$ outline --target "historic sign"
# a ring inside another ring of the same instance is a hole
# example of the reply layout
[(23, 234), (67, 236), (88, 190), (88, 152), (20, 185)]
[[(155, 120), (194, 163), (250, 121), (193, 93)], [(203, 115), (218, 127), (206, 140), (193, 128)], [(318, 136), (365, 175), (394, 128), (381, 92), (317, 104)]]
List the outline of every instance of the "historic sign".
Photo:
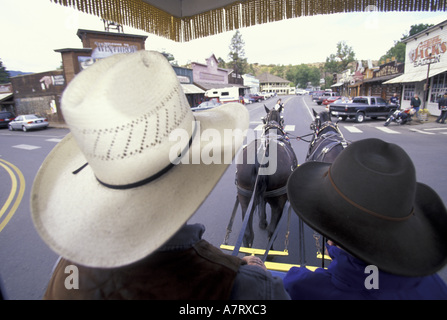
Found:
[(417, 42), (416, 46), (409, 50), (409, 54), (408, 55), (411, 62), (415, 68), (421, 66), (434, 63), (439, 63), (447, 50), (447, 43), (440, 34), (418, 42)]

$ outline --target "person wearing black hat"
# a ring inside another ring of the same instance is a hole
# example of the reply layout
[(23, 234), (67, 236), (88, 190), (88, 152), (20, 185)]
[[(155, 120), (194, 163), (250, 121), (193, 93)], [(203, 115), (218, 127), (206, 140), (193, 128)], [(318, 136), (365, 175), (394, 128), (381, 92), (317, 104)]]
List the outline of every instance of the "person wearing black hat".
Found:
[(437, 123), (440, 123), (445, 124), (445, 121), (447, 117), (447, 92), (445, 92), (443, 97), (438, 101), (438, 107), (441, 112), (439, 117), (436, 120)]
[(313, 229), (328, 238), (328, 252), (332, 259), (328, 269), (317, 269), (314, 273), (303, 267), (292, 267), (284, 278), (284, 285), (292, 299), (447, 299), (447, 286), (436, 273), (447, 264), (447, 211), (438, 194), (427, 185), (417, 182), (414, 164), (406, 152), (399, 146), (376, 139), (366, 139), (352, 143), (332, 163), (308, 162), (296, 168), (289, 178), (287, 187), (288, 197), (292, 207), (299, 217)]

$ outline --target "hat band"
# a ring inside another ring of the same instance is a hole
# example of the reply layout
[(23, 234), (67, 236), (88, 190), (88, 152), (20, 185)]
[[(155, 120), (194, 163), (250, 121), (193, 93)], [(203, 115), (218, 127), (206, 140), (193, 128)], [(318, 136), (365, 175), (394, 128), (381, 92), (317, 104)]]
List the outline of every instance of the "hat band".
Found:
[(332, 186), (339, 195), (350, 204), (364, 212), (381, 219), (391, 221), (404, 221), (411, 217), (414, 213), (414, 206), (412, 209), (409, 215), (404, 217), (398, 218), (386, 216), (375, 212), (363, 207), (350, 199), (340, 191), (332, 179), (330, 171), (331, 169), (330, 167), (327, 173)]
[[(140, 181), (124, 185), (113, 185), (106, 183), (102, 181), (96, 177), (97, 181), (101, 183), (105, 187), (113, 189), (122, 190), (134, 188), (147, 184), (157, 179), (167, 172), (180, 162), (181, 158), (185, 155), (187, 150), (191, 147), (193, 139), (196, 133), (197, 125), (196, 121), (194, 121), (194, 129), (190, 139), (187, 145), (177, 157), (176, 161), (171, 161), (168, 165), (161, 170), (149, 177)], [(89, 164), (85, 163), (85, 164), (71, 173), (77, 174)]]

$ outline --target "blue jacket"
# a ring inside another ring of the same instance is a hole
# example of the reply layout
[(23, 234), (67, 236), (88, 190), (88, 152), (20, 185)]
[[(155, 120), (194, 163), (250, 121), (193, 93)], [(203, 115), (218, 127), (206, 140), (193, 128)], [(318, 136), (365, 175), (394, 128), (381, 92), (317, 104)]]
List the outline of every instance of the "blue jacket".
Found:
[(283, 281), (286, 290), (292, 298), (297, 300), (304, 299), (312, 300), (323, 299), (333, 300), (376, 299), (385, 300), (440, 299), (447, 299), (447, 286), (440, 277), (436, 274), (425, 277), (407, 277), (394, 275), (378, 270), (378, 277), (376, 282), (378, 289), (367, 289), (365, 283), (371, 284), (372, 274), (370, 271), (365, 273), (366, 264), (351, 255), (345, 251), (335, 246), (327, 246), (332, 261), (327, 269), (320, 268), (313, 272), (303, 267), (295, 267), (291, 268), (284, 278)]

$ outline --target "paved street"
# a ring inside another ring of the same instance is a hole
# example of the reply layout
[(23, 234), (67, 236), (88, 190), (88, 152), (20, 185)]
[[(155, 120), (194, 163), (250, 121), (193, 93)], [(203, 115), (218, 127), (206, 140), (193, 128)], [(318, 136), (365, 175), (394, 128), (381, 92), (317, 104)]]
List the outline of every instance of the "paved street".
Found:
[[(52, 127), (46, 130), (29, 132), (11, 131), (0, 129), (0, 177), (3, 182), (0, 192), (0, 201), (2, 208), (0, 215), (0, 283), (7, 299), (41, 299), (57, 256), (44, 244), (35, 231), (30, 217), (29, 200), (31, 187), (38, 168), (52, 148), (68, 133), (68, 129)], [(346, 139), (353, 141), (366, 138), (375, 137), (398, 144), (408, 152), (415, 163), (418, 180), (429, 185), (437, 191), (447, 204), (447, 184), (445, 180), (447, 165), (444, 160), (447, 155), (445, 147), (447, 136), (447, 127), (430, 121), (418, 124), (399, 126), (392, 124), (388, 127), (383, 127), (384, 119), (368, 120), (360, 124), (349, 121), (338, 123)], [(215, 188), (196, 213), (190, 220), (190, 223), (203, 223), (206, 227), (205, 238), (217, 247), (222, 244), (236, 195), (235, 179), (235, 166), (231, 165)], [(309, 126), (312, 120), (312, 108), (319, 112), (325, 108), (312, 102), (309, 96), (282, 96), (285, 105), (284, 120), (299, 162), (303, 164), (309, 143), (297, 138), (311, 133)], [(290, 221), (289, 256), (275, 257), (273, 261), (295, 264), (305, 260), (306, 265), (321, 266), (321, 260), (316, 258), (317, 240), (321, 246), (322, 239), (306, 226), (302, 236), (298, 231), (298, 218), (293, 212)], [(264, 104), (269, 108), (273, 108), (277, 98), (272, 98), (262, 103), (256, 103), (246, 106), (250, 113), (250, 128), (255, 131), (260, 129), (261, 117), (265, 115)], [(265, 231), (259, 229), (255, 220), (255, 247), (264, 248), (267, 242)], [(284, 250), (287, 223), (283, 223), (274, 246), (276, 250)], [(230, 239), (230, 244), (235, 243), (242, 220), (239, 213), (236, 219)], [(301, 238), (304, 242), (305, 255), (299, 255), (299, 242)], [(447, 282), (447, 272), (445, 268), (440, 274)], [(400, 195), (397, 189), (396, 198)]]

